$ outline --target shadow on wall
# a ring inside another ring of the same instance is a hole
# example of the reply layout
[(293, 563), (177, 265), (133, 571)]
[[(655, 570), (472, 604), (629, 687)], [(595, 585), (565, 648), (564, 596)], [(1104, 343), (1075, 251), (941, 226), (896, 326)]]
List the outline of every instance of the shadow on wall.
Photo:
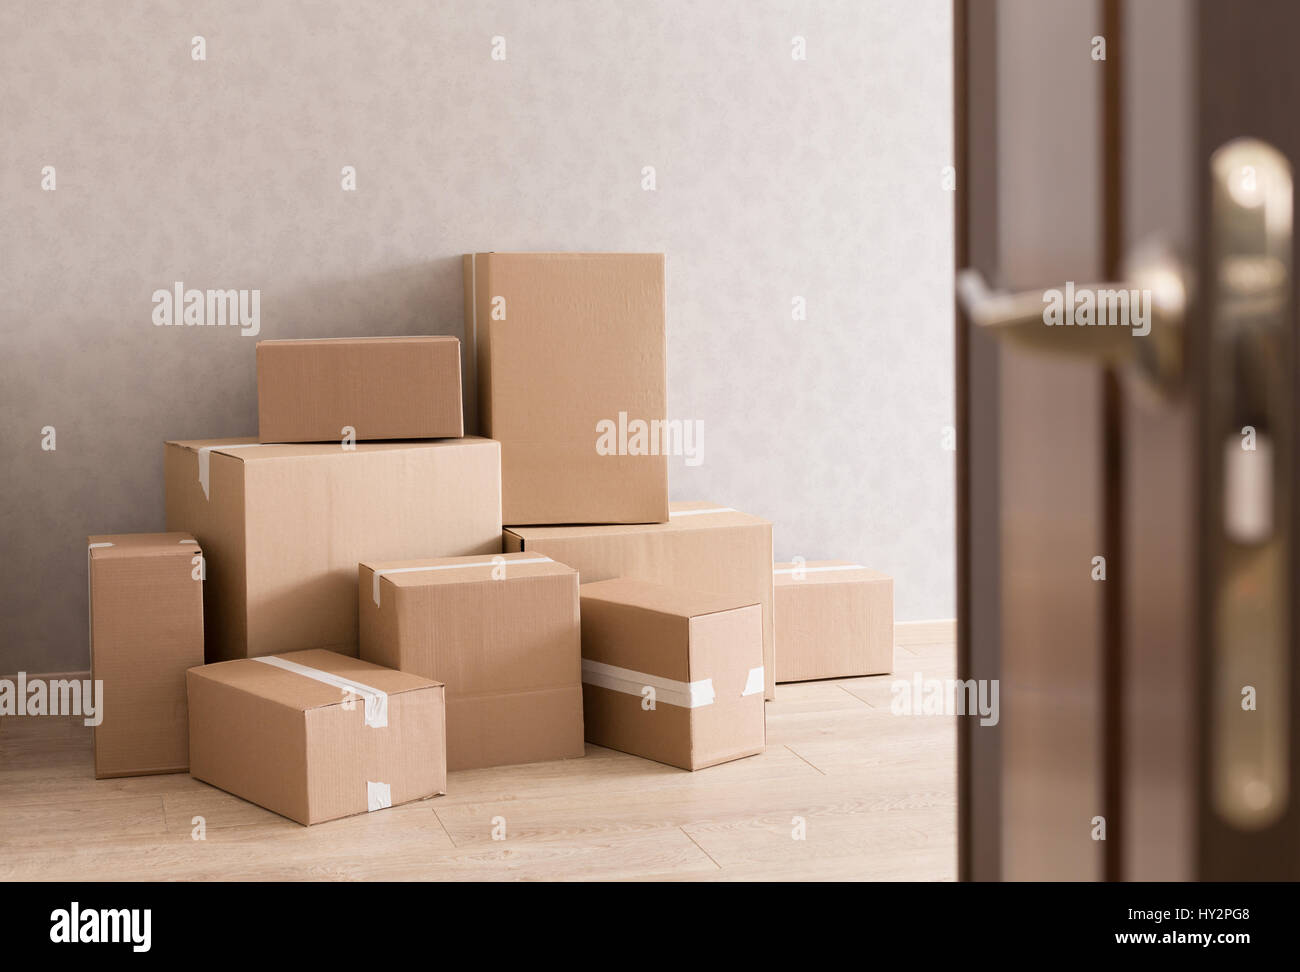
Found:
[[(0, 564), (0, 673), (79, 671), (89, 667), (85, 536), (96, 534), (163, 531), (163, 443), (169, 439), (238, 437), (257, 435), (255, 341), (286, 338), (446, 334), (462, 337), (463, 370), (468, 357), (464, 344), (461, 257), (459, 253), (348, 280), (306, 283), (290, 291), (263, 290), (257, 338), (230, 327), (154, 327), (147, 305), (133, 298), (99, 307), (102, 318), (139, 318), (139, 326), (115, 329), (112, 345), (85, 348), (64, 356), (64, 366), (34, 386), (35, 393), (4, 397), (15, 419), (0, 426), (0, 446), (9, 457), (32, 455), (32, 461), (14, 462), (3, 475), (7, 508), (0, 512), (0, 547), (10, 553)], [(48, 425), (57, 428), (56, 450), (41, 451), (39, 431)], [(465, 387), (467, 430), (474, 417), (472, 383)], [(188, 276), (197, 284), (206, 276), (197, 270)]]

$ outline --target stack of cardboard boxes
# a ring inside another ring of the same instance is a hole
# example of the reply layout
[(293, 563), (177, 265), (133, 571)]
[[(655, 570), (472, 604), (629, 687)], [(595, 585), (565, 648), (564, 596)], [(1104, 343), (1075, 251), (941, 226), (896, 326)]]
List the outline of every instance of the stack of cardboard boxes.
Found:
[[(714, 503), (668, 503), (667, 451), (655, 438), (666, 417), (664, 262), (659, 254), (476, 254), (464, 257), (467, 338), (477, 375), (481, 437), (463, 435), (460, 343), (449, 336), (260, 342), (258, 346), (259, 438), (167, 442), (165, 460), (166, 534), (90, 538), (91, 664), (105, 683), (105, 713), (95, 739), (97, 776), (183, 771), (305, 824), (442, 794), (450, 770), (583, 756), (585, 740), (692, 770), (764, 750), (764, 707), (780, 674), (795, 679), (888, 672), (892, 650), (892, 591), (882, 574), (813, 564), (807, 586), (773, 566), (771, 523)], [(597, 449), (599, 429), (638, 422), (652, 435)]]

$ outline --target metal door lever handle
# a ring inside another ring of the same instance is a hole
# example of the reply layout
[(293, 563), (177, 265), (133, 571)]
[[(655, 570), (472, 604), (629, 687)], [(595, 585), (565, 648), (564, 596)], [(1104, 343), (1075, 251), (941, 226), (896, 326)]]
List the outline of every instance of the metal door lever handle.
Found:
[[(956, 276), (956, 299), (973, 326), (986, 333), (1025, 349), (1055, 355), (1070, 355), (1103, 364), (1134, 363), (1163, 389), (1175, 385), (1182, 372), (1183, 325), (1188, 296), (1188, 276), (1179, 261), (1163, 246), (1149, 245), (1138, 250), (1125, 267), (1128, 279), (1121, 282), (1066, 284), (1053, 290), (1012, 293), (991, 290), (978, 270), (967, 267)], [(1089, 306), (1088, 323), (1073, 323), (1080, 294)], [(1054, 306), (1068, 314), (1069, 323), (1050, 323)], [(1132, 324), (1143, 312), (1146, 316), (1144, 329)]]

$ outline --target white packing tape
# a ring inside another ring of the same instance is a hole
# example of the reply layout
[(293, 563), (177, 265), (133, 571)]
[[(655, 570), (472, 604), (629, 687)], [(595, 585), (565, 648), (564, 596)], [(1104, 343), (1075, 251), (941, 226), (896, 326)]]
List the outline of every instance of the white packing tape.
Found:
[(387, 727), (388, 697), (387, 693), (368, 685), (275, 656), (260, 656), (252, 660), (274, 666), (356, 694), (364, 700), (365, 726), (377, 728)]
[(582, 659), (582, 682), (626, 694), (641, 696), (645, 687), (654, 687), (656, 700), (684, 708), (694, 708), (711, 704), (716, 700), (711, 678), (688, 682), (678, 681), (631, 670), (588, 659)]
[(717, 508), (695, 509), (688, 510), (670, 511), (670, 518), (674, 517), (736, 512), (733, 508), (722, 507)]
[(380, 583), (382, 577), (395, 574), (483, 567), (508, 567), (529, 564), (552, 563), (551, 558), (545, 556), (513, 560), (479, 561), (467, 563), (398, 568), (376, 569), (373, 573), (372, 595), (375, 605), (379, 606), (381, 602)]
[(392, 807), (391, 787), (389, 783), (371, 781), (367, 781), (367, 811), (369, 812)]
[(765, 687), (764, 666), (758, 666), (749, 670), (745, 687), (742, 693), (742, 697), (744, 697), (764, 692)]
[(773, 569), (773, 575), (780, 575), (793, 574), (798, 572), (807, 573), (850, 570), (857, 570), (866, 569), (863, 565), (853, 564), (847, 565), (835, 565), (811, 567), (800, 567)]
[(225, 450), (235, 448), (255, 447), (271, 443), (232, 443), (204, 446), (197, 448), (198, 466), (198, 478), (206, 499), (210, 499), (210, 455), (213, 450)]

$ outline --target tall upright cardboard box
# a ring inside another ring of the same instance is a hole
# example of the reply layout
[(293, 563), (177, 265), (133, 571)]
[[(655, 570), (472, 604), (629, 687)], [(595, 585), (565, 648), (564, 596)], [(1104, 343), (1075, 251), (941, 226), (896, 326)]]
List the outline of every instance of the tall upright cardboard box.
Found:
[(773, 626), (772, 528), (769, 520), (706, 502), (673, 502), (668, 523), (640, 525), (508, 527), (503, 535), (506, 552), (523, 551), (547, 556), (578, 569), (582, 584), (618, 577), (627, 577), (675, 587), (746, 597), (762, 605), (763, 627), (765, 698), (775, 698)]
[(592, 743), (692, 770), (762, 752), (765, 744), (761, 607), (746, 597), (703, 593), (621, 578), (581, 586), (583, 673), (586, 734)]
[(845, 561), (817, 561), (774, 565), (774, 607), (777, 663), (776, 680), (782, 682), (882, 674), (893, 671), (893, 580), (887, 574)]
[(666, 360), (664, 266), (663, 254), (579, 253), (481, 253), (465, 255), (466, 333), (476, 348), (480, 432), (502, 443), (503, 519), (508, 524), (664, 522), (668, 512), (668, 475), (661, 433), (666, 419)]
[(350, 436), (353, 440), (416, 439), (463, 436), (460, 342), (449, 335), (259, 341), (256, 347), (260, 442), (338, 442)]
[(324, 650), (309, 650), (212, 664), (191, 669), (186, 675), (190, 713), (190, 761), (192, 776), (305, 825), (385, 808), (446, 793), (444, 687), (438, 683)]
[(319, 647), (356, 655), (358, 642), (357, 564), (364, 560), (500, 553), (499, 444), (484, 438), (408, 442), (357, 442), (352, 450), (333, 444), (259, 444), (252, 439), (168, 442), (165, 453), (166, 512), (168, 527), (188, 530), (202, 543), (208, 564), (204, 593), (208, 662)]
[(508, 553), (491, 558), (467, 557), (364, 563), (359, 566), (360, 652), (364, 660), (444, 682), (447, 687), (447, 762), (451, 770), (579, 757), (584, 755), (578, 587), (576, 571), (549, 558)]
[(103, 683), (101, 722), (92, 730), (96, 778), (184, 772), (188, 767), (188, 726), (185, 685), (185, 670), (203, 662), (203, 553), (193, 535), (177, 533), (90, 536), (88, 542), (91, 684)]

